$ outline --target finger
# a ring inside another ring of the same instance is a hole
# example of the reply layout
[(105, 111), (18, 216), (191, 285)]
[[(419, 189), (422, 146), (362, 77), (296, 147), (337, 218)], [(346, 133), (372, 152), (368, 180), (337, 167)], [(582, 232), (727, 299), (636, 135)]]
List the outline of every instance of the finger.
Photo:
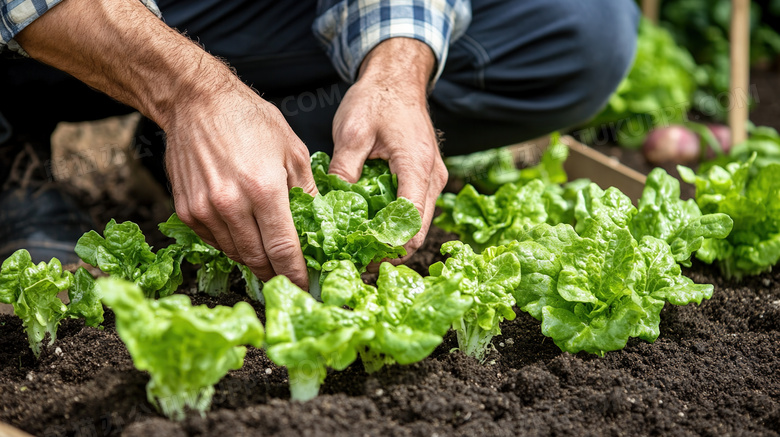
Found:
[(220, 250), (223, 249), (214, 234), (205, 222), (214, 223), (213, 219), (209, 218), (212, 214), (212, 209), (205, 199), (195, 205), (191, 205), (179, 200), (185, 198), (185, 196), (174, 196), (174, 208), (180, 220), (196, 233), (204, 242)]
[[(306, 148), (305, 156), (295, 157), (288, 167), (293, 169), (292, 171), (288, 171), (288, 179), (287, 181), (288, 187), (300, 187), (307, 193), (313, 196), (317, 194), (318, 192), (313, 176), (311, 168), (310, 157)], [(301, 146), (305, 148), (302, 144)]]
[(267, 187), (262, 197), (263, 201), (256, 204), (254, 208), (254, 215), (259, 229), (263, 247), (273, 270), (277, 274), (284, 275), (294, 283), (305, 290), (308, 289), (308, 276), (305, 262), (291, 215), (286, 184), (280, 184), (272, 187)]
[(334, 174), (351, 183), (357, 182), (362, 173), (363, 166), (372, 148), (361, 144), (358, 136), (348, 138), (343, 135), (337, 135), (335, 139), (334, 151), (329, 170), (329, 174)]
[(407, 251), (407, 255), (401, 258), (399, 262), (406, 262), (424, 243), (426, 237), (431, 225), (435, 211), (436, 201), (447, 182), (448, 174), (446, 167), (441, 159), (438, 157), (434, 160), (433, 169), (429, 177), (425, 203), (421, 217), (421, 230), (404, 246)]
[(232, 241), (242, 263), (250, 268), (254, 274), (264, 281), (268, 281), (274, 276), (274, 272), (263, 247), (261, 235), (252, 211), (250, 206), (243, 203), (237, 203), (236, 207), (222, 211), (222, 217), (226, 224)]

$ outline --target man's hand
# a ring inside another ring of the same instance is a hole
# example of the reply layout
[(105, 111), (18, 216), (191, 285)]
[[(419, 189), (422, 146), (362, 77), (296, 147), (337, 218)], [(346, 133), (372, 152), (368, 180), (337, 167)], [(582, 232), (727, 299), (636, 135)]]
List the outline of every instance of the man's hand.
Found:
[(333, 124), (334, 154), (329, 171), (353, 183), (359, 178), (364, 160), (379, 158), (389, 161), (390, 170), (398, 175), (398, 195), (409, 199), (415, 204), (422, 216), (422, 230), (405, 246), (409, 257), (422, 245), (433, 217), (436, 200), (447, 181), (448, 174), (441, 157), (435, 132), (427, 109), (427, 87), (435, 65), (435, 57), (427, 45), (417, 40), (405, 38), (391, 38), (377, 45), (363, 61), (357, 82), (348, 90), (335, 115)]
[(256, 275), (266, 281), (276, 274), (283, 274), (305, 290), (308, 286), (307, 272), (289, 207), (288, 190), (295, 185), (311, 194), (316, 194), (316, 189), (311, 171), (308, 149), (296, 136), (277, 108), (265, 101), (241, 83), (235, 88), (206, 99), (206, 105), (202, 106), (197, 102), (174, 112), (165, 129), (167, 141), (166, 167), (173, 189), (176, 210), (180, 218), (207, 242), (224, 251), (228, 257), (249, 266)]
[(302, 288), (308, 285), (306, 268), (289, 208), (288, 189), (298, 185), (311, 194), (316, 192), (310, 167), (308, 150), (292, 131), (276, 108), (264, 101), (236, 77), (229, 68), (159, 20), (136, 0), (67, 0), (57, 5), (22, 31), (15, 39), (32, 57), (67, 72), (91, 86), (141, 111), (164, 129), (168, 140), (167, 165), (173, 188), (177, 212), (204, 240), (223, 250), (232, 259), (247, 264), (263, 281), (275, 274), (284, 274)]

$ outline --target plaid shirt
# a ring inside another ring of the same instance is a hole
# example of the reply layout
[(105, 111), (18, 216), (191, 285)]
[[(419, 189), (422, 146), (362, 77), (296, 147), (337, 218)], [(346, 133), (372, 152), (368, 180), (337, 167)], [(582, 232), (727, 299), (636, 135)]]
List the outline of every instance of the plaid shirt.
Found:
[(426, 43), (433, 50), (439, 65), (433, 81), (439, 77), (444, 67), (450, 43), (464, 34), (471, 20), (471, 9), (470, 0), (318, 0), (318, 16), (313, 25), (314, 33), (325, 46), (328, 54), (341, 77), (348, 82), (354, 81), (363, 58), (380, 42), (393, 37), (409, 37)]
[[(439, 77), (444, 67), (450, 43), (464, 33), (471, 20), (470, 0), (319, 0), (316, 20), (313, 25), (313, 32), (325, 46), (328, 54), (342, 78), (349, 82), (354, 81), (363, 58), (380, 42), (393, 37), (407, 37), (419, 40), (430, 46), (438, 61), (438, 67), (434, 80)], [(62, 0), (0, 0), (0, 52), (6, 48), (26, 55), (23, 50), (12, 38), (33, 21)], [(160, 13), (153, 0), (139, 0), (159, 17)]]

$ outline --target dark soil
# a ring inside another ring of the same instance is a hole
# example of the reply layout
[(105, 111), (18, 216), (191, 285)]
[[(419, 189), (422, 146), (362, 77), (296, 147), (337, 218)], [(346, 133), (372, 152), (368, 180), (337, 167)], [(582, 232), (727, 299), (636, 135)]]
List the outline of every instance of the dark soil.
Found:
[[(504, 334), (493, 339), (495, 349), (483, 364), (450, 350), (457, 345), (452, 332), (430, 358), (411, 366), (390, 366), (368, 376), (359, 361), (344, 371), (329, 374), (318, 398), (305, 403), (290, 402), (286, 370), (271, 363), (262, 350), (249, 347), (243, 368), (229, 373), (218, 385), (211, 410), (203, 418), (194, 413), (178, 424), (161, 417), (146, 399), (147, 374), (136, 370), (114, 327), (113, 314), (108, 310), (103, 330), (85, 327), (82, 321), (64, 320), (56, 344), (46, 347), (38, 361), (33, 357), (18, 317), (0, 314), (0, 420), (37, 436), (189, 436), (320, 435), (434, 436), (553, 435), (778, 435), (780, 431), (780, 270), (736, 283), (724, 281), (711, 266), (696, 264), (684, 273), (698, 282), (715, 284), (714, 297), (700, 306), (675, 307), (667, 304), (662, 314), (661, 335), (654, 344), (632, 339), (623, 351), (607, 353), (605, 357), (563, 353), (540, 332), (540, 323), (523, 313), (502, 325)], [(776, 73), (753, 74), (761, 102), (751, 118), (758, 124), (780, 127), (780, 99)], [(455, 237), (433, 227), (424, 247), (406, 264), (424, 274), (430, 264), (442, 258), (438, 251), (441, 243)], [(262, 307), (239, 293), (231, 292), (218, 299), (193, 294), (194, 303), (231, 305), (242, 300), (251, 302), (264, 320)], [(134, 207), (134, 216), (116, 217), (119, 221), (136, 218), (158, 248), (153, 213)], [(650, 169), (637, 153), (603, 146), (601, 150), (619, 157), (625, 163), (646, 173)], [(103, 224), (115, 213), (127, 210), (110, 204), (95, 213)], [(193, 293), (193, 281), (182, 290)]]
[[(540, 333), (539, 323), (522, 312), (513, 322), (505, 322), (502, 335), (494, 339), (495, 349), (484, 364), (451, 350), (457, 342), (451, 333), (429, 359), (411, 366), (390, 366), (368, 376), (358, 361), (343, 372), (331, 372), (316, 399), (305, 403), (290, 402), (285, 369), (272, 364), (261, 349), (249, 348), (243, 369), (229, 373), (218, 386), (211, 411), (203, 417), (191, 413), (181, 424), (166, 420), (147, 402), (144, 388), (149, 376), (136, 370), (114, 327), (113, 316), (109, 310), (103, 330), (85, 327), (81, 321), (64, 321), (55, 344), (46, 348), (38, 362), (33, 358), (18, 318), (0, 315), (0, 419), (38, 436), (105, 436), (381, 435), (414, 436), (487, 435), (778, 435), (780, 423), (780, 273), (769, 273), (738, 284), (724, 282), (709, 266), (697, 265), (685, 273), (699, 282), (713, 283), (717, 287), (712, 300), (696, 306), (664, 308), (660, 336), (654, 344), (632, 340), (623, 351), (608, 353), (604, 358), (564, 353)], [(437, 247), (454, 236), (434, 228), (421, 252), (408, 264), (421, 271), (439, 258)], [(231, 305), (247, 297), (232, 292), (218, 299), (194, 294), (195, 303)]]

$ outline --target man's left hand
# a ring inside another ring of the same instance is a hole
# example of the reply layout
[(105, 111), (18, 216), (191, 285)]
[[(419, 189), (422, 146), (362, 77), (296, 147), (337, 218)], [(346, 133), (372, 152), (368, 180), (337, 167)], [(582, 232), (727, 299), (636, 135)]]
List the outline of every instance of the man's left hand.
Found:
[(415, 204), (422, 217), (422, 230), (404, 246), (409, 254), (401, 260), (408, 259), (423, 243), (433, 217), (436, 200), (447, 182), (448, 174), (440, 153), (436, 136), (427, 107), (427, 89), (436, 60), (430, 48), (422, 42), (407, 38), (391, 38), (377, 45), (363, 61), (358, 79), (345, 95), (335, 115), (333, 125), (334, 154), (329, 171), (351, 182), (358, 181), (365, 160), (380, 158), (389, 161), (390, 170), (398, 176), (398, 196), (407, 198)]

